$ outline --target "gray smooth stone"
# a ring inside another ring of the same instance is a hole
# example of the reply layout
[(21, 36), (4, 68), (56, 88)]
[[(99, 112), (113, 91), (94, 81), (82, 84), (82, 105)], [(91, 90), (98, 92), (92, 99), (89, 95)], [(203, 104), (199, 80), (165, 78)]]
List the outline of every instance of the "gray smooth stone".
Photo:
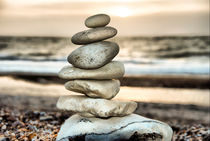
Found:
[(65, 84), (65, 88), (68, 90), (81, 93), (86, 95), (90, 97), (97, 98), (111, 99), (117, 95), (117, 94), (120, 90), (120, 81), (118, 80), (72, 80), (74, 81), (69, 81), (66, 83)]
[(117, 79), (123, 77), (123, 76), (125, 72), (124, 66), (121, 62), (115, 61), (111, 61), (111, 62), (100, 68), (96, 69), (86, 70), (88, 69), (82, 69), (71, 66), (66, 66), (62, 68), (58, 75), (60, 78), (72, 80), (73, 79), (94, 79), (98, 80), (103, 79), (101, 80), (110, 79)]
[(99, 68), (110, 62), (119, 52), (119, 45), (113, 42), (103, 41), (100, 42), (94, 43), (82, 46), (73, 51), (68, 57), (67, 59), (69, 63), (78, 68), (85, 69), (94, 69)]
[(132, 140), (138, 141), (136, 140), (142, 141), (140, 140), (149, 141), (171, 141), (172, 139), (173, 132), (170, 126), (163, 122), (143, 117), (139, 115), (133, 114), (127, 116), (121, 117), (112, 117), (107, 119), (95, 118), (89, 118), (81, 116), (77, 114), (76, 114), (67, 119), (63, 125), (62, 125), (57, 137), (56, 141), (64, 141), (75, 140), (79, 138), (88, 141), (134, 141)]
[(77, 44), (79, 45), (88, 44), (101, 41), (107, 39), (114, 37), (117, 33), (117, 30), (115, 28), (107, 26), (108, 27), (100, 27), (87, 30), (77, 33), (71, 38), (72, 43)]
[(94, 15), (89, 17), (85, 20), (85, 25), (90, 28), (103, 27), (109, 24), (110, 20), (110, 17), (108, 15), (104, 14), (96, 14), (98, 15)]
[(87, 113), (96, 117), (101, 117), (103, 118), (117, 116), (119, 117), (124, 116), (131, 114), (135, 111), (137, 107), (137, 103), (132, 101), (123, 101), (113, 100), (109, 100), (98, 98), (90, 98), (83, 95), (70, 95), (66, 96), (60, 96), (58, 101), (57, 103), (57, 107), (58, 109), (70, 111), (78, 113), (84, 115), (83, 113), (85, 113), (87, 116)]

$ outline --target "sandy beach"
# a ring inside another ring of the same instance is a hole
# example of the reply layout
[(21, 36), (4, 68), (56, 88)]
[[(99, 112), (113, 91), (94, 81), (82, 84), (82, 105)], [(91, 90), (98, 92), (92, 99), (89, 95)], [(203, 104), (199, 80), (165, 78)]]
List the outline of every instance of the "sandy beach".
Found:
[[(0, 133), (0, 138), (4, 138), (7, 137), (11, 139), (30, 139), (37, 136), (40, 139), (48, 141), (55, 141), (59, 130), (65, 119), (66, 119), (73, 114), (72, 112), (57, 110), (56, 105), (59, 95), (78, 94), (65, 90), (63, 84), (47, 83), (43, 79), (42, 81), (46, 83), (38, 83), (34, 81), (8, 76), (0, 76), (0, 128), (2, 129), (2, 133)], [(182, 138), (200, 139), (202, 134), (202, 138), (206, 141), (209, 139), (208, 131), (209, 129), (209, 89), (176, 88), (152, 87), (132, 87), (122, 86), (120, 92), (113, 100), (132, 100), (138, 102), (138, 107), (134, 113), (150, 118), (162, 121), (169, 124), (172, 128), (174, 132), (173, 141)]]
[[(209, 106), (209, 90), (207, 89), (186, 89), (172, 88), (150, 87), (129, 87), (123, 86), (120, 91), (119, 94), (113, 99), (131, 100), (141, 102), (161, 103), (170, 104), (192, 104), (202, 106)], [(14, 95), (27, 96), (44, 96), (57, 97), (61, 95), (75, 94), (79, 94), (77, 93), (71, 92), (65, 89), (63, 85), (61, 84), (42, 84), (26, 81), (19, 79), (14, 79), (11, 77), (2, 76), (4, 77), (0, 77), (0, 94), (6, 94), (16, 96)]]
[[(162, 120), (170, 121), (172, 119), (176, 120), (179, 119), (184, 123), (188, 123), (194, 121), (193, 123), (202, 123), (207, 124), (209, 121), (208, 115), (209, 99), (209, 89), (188, 89), (172, 88), (150, 87), (127, 87), (123, 86), (120, 91), (118, 95), (113, 100), (132, 100), (138, 102), (139, 106), (135, 113), (145, 115)], [(44, 84), (36, 83), (31, 81), (4, 76), (0, 77), (0, 106), (4, 106), (16, 108), (20, 109), (41, 110), (50, 110), (57, 111), (56, 104), (58, 97), (62, 95), (75, 94), (79, 94), (73, 92), (67, 91), (62, 84), (52, 84), (54, 83)]]

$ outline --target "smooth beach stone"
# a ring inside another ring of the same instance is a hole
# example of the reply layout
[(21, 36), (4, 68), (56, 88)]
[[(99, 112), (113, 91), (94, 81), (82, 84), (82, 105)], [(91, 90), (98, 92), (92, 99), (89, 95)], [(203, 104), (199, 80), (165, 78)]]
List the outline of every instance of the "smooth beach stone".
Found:
[(96, 14), (98, 15), (94, 15), (89, 17), (85, 20), (85, 25), (90, 28), (103, 27), (109, 24), (110, 20), (110, 17), (108, 15), (104, 14)]
[(136, 110), (137, 106), (137, 103), (132, 101), (125, 101), (109, 100), (97, 98), (90, 98), (83, 95), (69, 95), (67, 96), (61, 96), (58, 101), (57, 104), (57, 108), (59, 109), (66, 110), (78, 113), (91, 113), (89, 114), (96, 116), (94, 117), (99, 117), (106, 118), (104, 117), (123, 116), (128, 115), (132, 113)]
[(68, 57), (67, 59), (69, 63), (78, 68), (87, 69), (94, 69), (99, 68), (110, 62), (119, 52), (119, 45), (113, 42), (103, 41), (100, 42), (94, 43), (82, 46), (73, 51)]
[(97, 98), (111, 99), (116, 96), (120, 89), (120, 81), (118, 80), (72, 80), (74, 81), (69, 81), (66, 83), (65, 84), (65, 88), (68, 90), (76, 92), (82, 93), (90, 97)]
[(80, 45), (85, 44), (89, 44), (95, 42), (97, 42), (107, 39), (114, 37), (117, 33), (117, 30), (115, 28), (107, 26), (108, 27), (100, 27), (87, 30), (77, 33), (71, 38), (72, 43)]
[(66, 120), (64, 124), (62, 125), (57, 137), (57, 141), (67, 141), (72, 140), (76, 141), (80, 139), (80, 141), (136, 141), (171, 141), (173, 132), (170, 126), (165, 123), (147, 118), (134, 114), (122, 117), (112, 117), (107, 119), (95, 118), (89, 118), (81, 116), (77, 114), (75, 114)]
[(71, 66), (67, 66), (62, 68), (58, 75), (60, 78), (72, 80), (73, 79), (98, 79), (117, 79), (123, 77), (123, 76), (125, 72), (124, 66), (121, 62), (115, 61), (113, 61), (100, 68), (96, 69), (87, 70), (78, 68)]

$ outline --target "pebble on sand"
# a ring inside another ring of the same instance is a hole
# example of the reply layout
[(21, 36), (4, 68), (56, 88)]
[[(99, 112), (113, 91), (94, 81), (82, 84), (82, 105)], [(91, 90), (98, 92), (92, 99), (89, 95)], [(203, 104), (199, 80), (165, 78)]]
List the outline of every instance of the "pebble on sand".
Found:
[(159, 121), (150, 119), (134, 114), (122, 117), (112, 117), (108, 119), (93, 118), (89, 118), (81, 116), (77, 114), (64, 121), (66, 122), (63, 124), (57, 137), (57, 141), (74, 140), (77, 136), (77, 138), (82, 137), (88, 140), (93, 141), (113, 141), (120, 140), (127, 141), (136, 140), (159, 141), (170, 141), (172, 137), (173, 133), (171, 127), (164, 123)]

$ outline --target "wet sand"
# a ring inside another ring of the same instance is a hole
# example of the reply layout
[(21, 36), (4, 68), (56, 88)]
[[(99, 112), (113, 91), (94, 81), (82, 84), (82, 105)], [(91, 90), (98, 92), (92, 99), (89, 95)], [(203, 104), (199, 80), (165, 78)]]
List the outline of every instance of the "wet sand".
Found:
[[(150, 118), (152, 118), (166, 122), (172, 125), (180, 124), (185, 125), (201, 124), (205, 125), (209, 124), (209, 89), (186, 89), (172, 88), (150, 87), (126, 87), (122, 86), (118, 95), (114, 99), (128, 100), (132, 100), (138, 102), (138, 107), (135, 113)], [(12, 109), (28, 110), (59, 111), (56, 107), (56, 103), (59, 96), (63, 95), (74, 94), (79, 94), (68, 91), (64, 88), (63, 84), (55, 84), (49, 83), (43, 84), (25, 80), (21, 79), (15, 79), (11, 77), (2, 76), (0, 79), (0, 107), (4, 108), (5, 107)], [(70, 115), (73, 113), (69, 113)]]
[[(172, 88), (150, 87), (130, 87), (122, 86), (119, 93), (114, 99), (133, 100), (133, 101), (144, 102), (160, 103), (173, 104), (191, 104), (203, 106), (209, 106), (209, 89), (189, 89), (184, 88), (182, 89), (176, 88)], [(25, 81), (20, 79), (16, 79), (9, 77), (3, 76), (1, 77), (0, 78), (0, 95), (3, 94), (11, 95), (16, 96), (14, 95), (29, 96), (44, 96), (57, 97), (61, 95), (76, 94), (78, 93), (71, 92), (66, 90), (62, 84), (41, 84), (28, 81)]]

